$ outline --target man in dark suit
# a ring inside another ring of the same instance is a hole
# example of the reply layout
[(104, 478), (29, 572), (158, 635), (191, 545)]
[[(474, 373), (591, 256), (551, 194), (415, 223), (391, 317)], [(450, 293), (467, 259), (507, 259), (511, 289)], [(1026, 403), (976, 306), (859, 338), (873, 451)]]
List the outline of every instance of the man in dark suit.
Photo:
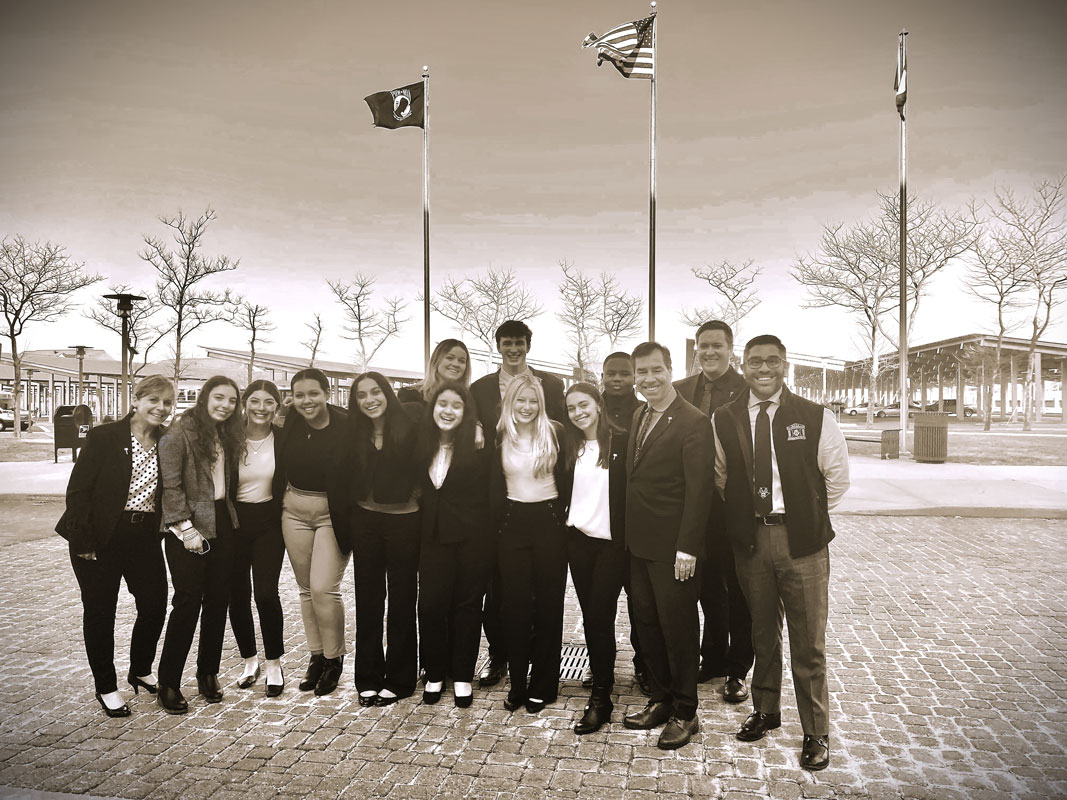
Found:
[(841, 499), (849, 485), (848, 453), (844, 438), (830, 410), (792, 394), (783, 384), (788, 368), (785, 345), (775, 336), (765, 335), (752, 338), (745, 347), (743, 370), (749, 390), (714, 414), (716, 484), (725, 498), (725, 524), (733, 546), (739, 579), (750, 608), (755, 659), (752, 682), (753, 711), (736, 735), (739, 740), (754, 741), (781, 725), (780, 702), (782, 678), (782, 610), (788, 623), (793, 680), (804, 737), (799, 764), (807, 770), (820, 770), (829, 765), (829, 710), (825, 648), (829, 570), (828, 544), (834, 536), (828, 511)]
[[(708, 556), (703, 564), (700, 606), (705, 620), (700, 649), (701, 661), (698, 682), (720, 677), (726, 677), (722, 694), (725, 701), (739, 704), (749, 696), (745, 681), (753, 663), (750, 614), (737, 577), (731, 545), (723, 525), (722, 500), (715, 494), (708, 529)], [(725, 321), (713, 320), (704, 323), (696, 330), (695, 351), (700, 372), (674, 383), (678, 392), (708, 417), (718, 408), (732, 401), (747, 388), (744, 378), (732, 367), (730, 361), (733, 354), (733, 331)]]
[(698, 560), (704, 557), (707, 520), (713, 488), (713, 436), (709, 420), (680, 396), (672, 384), (670, 351), (656, 342), (644, 342), (633, 351), (633, 362), (637, 388), (648, 403), (636, 411), (627, 456), (626, 541), (630, 559), (633, 610), (652, 692), (646, 708), (623, 719), (626, 728), (649, 729), (667, 723), (657, 743), (662, 750), (682, 747), (700, 730), (697, 715), (697, 687), (699, 623), (697, 608), (700, 586)]
[[(495, 447), (497, 426), (503, 396), (510, 382), (521, 375), (529, 374), (540, 381), (545, 394), (546, 412), (550, 418), (563, 423), (566, 414), (563, 393), (563, 382), (556, 376), (529, 367), (526, 360), (532, 341), (532, 331), (523, 321), (509, 320), (501, 324), (495, 332), (496, 345), (502, 359), (501, 368), (480, 378), (471, 385), (471, 393), (475, 400), (487, 447)], [(481, 686), (493, 686), (507, 673), (506, 637), (501, 629), (499, 613), (499, 577), (495, 570), (486, 597), (483, 618), (483, 625), (489, 646), (489, 661), (478, 677)]]

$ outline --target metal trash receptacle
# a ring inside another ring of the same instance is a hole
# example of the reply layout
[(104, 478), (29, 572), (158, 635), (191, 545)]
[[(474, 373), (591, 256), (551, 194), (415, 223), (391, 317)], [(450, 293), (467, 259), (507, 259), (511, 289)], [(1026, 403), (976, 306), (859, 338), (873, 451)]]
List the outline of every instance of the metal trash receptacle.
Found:
[(951, 414), (938, 412), (925, 412), (916, 414), (914, 421), (914, 439), (913, 456), (915, 461), (923, 463), (944, 463), (947, 459), (947, 436), (948, 418)]
[(57, 408), (53, 417), (54, 433), (54, 462), (58, 463), (58, 450), (68, 448), (72, 449), (72, 461), (76, 461), (78, 450), (83, 447), (89, 431), (93, 425), (94, 420), (92, 411), (89, 406), (82, 404), (75, 406), (64, 405)]

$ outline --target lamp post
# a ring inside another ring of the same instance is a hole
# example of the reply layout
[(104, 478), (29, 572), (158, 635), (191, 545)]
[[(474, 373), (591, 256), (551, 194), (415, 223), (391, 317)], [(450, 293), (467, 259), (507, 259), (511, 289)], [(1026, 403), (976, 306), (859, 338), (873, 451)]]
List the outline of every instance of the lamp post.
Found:
[(84, 359), (88, 346), (84, 345), (69, 346), (69, 349), (74, 349), (78, 358), (79, 367), (78, 378), (78, 385), (77, 404), (82, 404), (84, 396), (83, 392), (84, 374)]
[(133, 302), (146, 299), (145, 297), (131, 294), (121, 293), (105, 295), (105, 299), (114, 299), (117, 303), (117, 311), (122, 320), (121, 341), (121, 415), (124, 416), (128, 413), (129, 397), (128, 383), (129, 379), (129, 315), (133, 308)]

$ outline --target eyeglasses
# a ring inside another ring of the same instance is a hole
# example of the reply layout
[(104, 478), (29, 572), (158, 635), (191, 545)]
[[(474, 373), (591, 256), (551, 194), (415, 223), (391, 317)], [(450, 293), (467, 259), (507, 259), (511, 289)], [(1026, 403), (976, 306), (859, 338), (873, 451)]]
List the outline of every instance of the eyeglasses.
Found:
[(773, 356), (766, 359), (758, 358), (754, 358), (746, 359), (744, 363), (744, 367), (750, 367), (754, 369), (758, 369), (765, 365), (772, 369), (778, 368), (782, 365), (783, 361), (780, 357)]

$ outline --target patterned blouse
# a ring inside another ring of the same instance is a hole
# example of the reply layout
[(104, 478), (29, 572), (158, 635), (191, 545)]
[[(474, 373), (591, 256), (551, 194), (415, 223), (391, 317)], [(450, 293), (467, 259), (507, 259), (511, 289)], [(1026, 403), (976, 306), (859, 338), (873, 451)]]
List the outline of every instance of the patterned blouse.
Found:
[(131, 433), (131, 454), (132, 468), (129, 492), (125, 510), (130, 511), (156, 512), (156, 492), (158, 484), (158, 462), (156, 457), (157, 445), (155, 444), (147, 451), (143, 448), (136, 436)]

